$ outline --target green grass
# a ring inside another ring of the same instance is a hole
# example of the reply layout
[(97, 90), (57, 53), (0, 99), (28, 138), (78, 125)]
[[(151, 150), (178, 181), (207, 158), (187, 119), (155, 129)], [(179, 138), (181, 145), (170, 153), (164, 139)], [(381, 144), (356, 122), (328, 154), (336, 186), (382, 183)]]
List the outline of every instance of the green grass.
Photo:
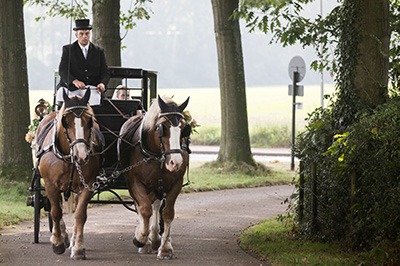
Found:
[(33, 215), (33, 209), (26, 206), (26, 198), (29, 194), (28, 190), (31, 173), (30, 169), (23, 169), (19, 167), (2, 166), (0, 169), (0, 228), (6, 225), (13, 224), (25, 219), (30, 219)]
[(306, 240), (300, 240), (293, 235), (294, 229), (291, 225), (271, 218), (263, 221), (259, 224), (245, 230), (240, 236), (239, 243), (241, 248), (255, 255), (262, 260), (266, 260), (273, 265), (369, 265), (396, 265), (399, 261), (399, 244), (395, 249), (393, 246), (381, 247), (369, 252), (352, 252), (344, 249), (341, 243), (326, 243), (314, 242)]
[(191, 181), (191, 185), (183, 188), (183, 192), (190, 192), (207, 191), (237, 188), (246, 188), (288, 184), (292, 181), (294, 173), (290, 171), (281, 170), (281, 169), (276, 170), (268, 168), (262, 171), (258, 170), (254, 171), (246, 168), (239, 169), (233, 165), (233, 167), (228, 163), (224, 165), (219, 165), (214, 162), (211, 162), (191, 169), (189, 177)]

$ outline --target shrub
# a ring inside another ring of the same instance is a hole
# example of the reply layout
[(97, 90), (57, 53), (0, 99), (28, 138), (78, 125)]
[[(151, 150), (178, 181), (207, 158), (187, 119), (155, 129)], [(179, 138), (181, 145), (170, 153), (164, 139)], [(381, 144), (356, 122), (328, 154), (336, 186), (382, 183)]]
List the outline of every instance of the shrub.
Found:
[[(310, 115), (307, 131), (299, 136), (294, 151), (295, 155), (306, 164), (304, 171), (306, 179), (304, 187), (306, 192), (305, 201), (304, 219), (301, 225), (303, 235), (313, 238), (327, 241), (338, 240), (347, 240), (352, 247), (369, 249), (384, 241), (398, 241), (400, 234), (400, 171), (399, 165), (400, 157), (400, 97), (395, 96), (385, 104), (378, 107), (372, 112), (364, 112), (360, 117), (359, 121), (354, 123), (344, 132), (335, 132), (334, 122), (329, 109), (316, 111)], [(318, 218), (316, 226), (311, 224), (311, 183), (310, 179), (312, 162), (317, 165), (318, 193)]]

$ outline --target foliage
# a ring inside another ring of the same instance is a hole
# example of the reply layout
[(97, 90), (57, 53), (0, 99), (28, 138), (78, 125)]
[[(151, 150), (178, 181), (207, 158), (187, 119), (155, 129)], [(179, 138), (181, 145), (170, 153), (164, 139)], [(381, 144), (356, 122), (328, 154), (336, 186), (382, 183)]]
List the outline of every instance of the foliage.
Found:
[[(400, 147), (398, 139), (400, 129), (398, 86), (400, 67), (398, 38), (400, 30), (399, 24), (400, 4), (399, 0), (391, 0), (390, 5), (392, 38), (390, 50), (390, 68), (389, 73), (392, 84), (393, 96), (389, 102), (373, 110), (361, 103), (355, 92), (354, 85), (355, 70), (359, 54), (359, 46), (362, 41), (357, 24), (361, 17), (361, 0), (337, 1), (341, 3), (324, 18), (319, 15), (316, 19), (304, 18), (301, 12), (309, 0), (285, 1), (273, 1), (243, 0), (236, 14), (245, 19), (250, 30), (258, 29), (266, 33), (271, 32), (273, 36), (272, 41), (279, 42), (285, 46), (298, 42), (304, 46), (313, 46), (320, 59), (311, 64), (315, 70), (326, 68), (335, 73), (336, 91), (334, 99), (328, 108), (316, 110), (309, 115), (305, 132), (299, 135), (292, 153), (306, 164), (303, 173), (306, 181), (303, 188), (305, 192), (304, 218), (299, 225), (301, 234), (309, 238), (325, 241), (344, 240), (353, 248), (369, 249), (378, 246), (382, 241), (395, 242), (399, 239), (400, 214), (398, 207), (400, 203), (399, 190), (400, 173), (397, 167)], [(313, 194), (312, 189), (312, 165), (316, 165), (318, 217), (315, 225), (312, 221), (311, 201)], [(261, 9), (261, 15), (256, 12)]]
[(312, 46), (316, 50), (319, 60), (314, 61), (311, 65), (314, 70), (326, 68), (336, 73), (336, 64), (332, 53), (337, 43), (339, 30), (338, 29), (340, 21), (338, 18), (341, 11), (340, 7), (333, 9), (330, 14), (323, 18), (319, 15), (314, 19), (304, 17), (302, 13), (306, 4), (312, 2), (312, 0), (299, 0), (295, 1), (281, 0), (271, 0), (267, 1), (257, 0), (241, 0), (240, 6), (235, 15), (246, 20), (246, 25), (251, 32), (257, 29), (265, 33), (272, 33), (271, 43), (276, 42), (282, 43), (284, 47), (299, 42), (303, 47)]
[(201, 126), (198, 124), (196, 119), (194, 119), (188, 110), (187, 110), (183, 112), (183, 115), (188, 126), (189, 125), (191, 128), (192, 132), (197, 133), (198, 135), (198, 130), (197, 132), (196, 127), (197, 127)]
[[(400, 158), (400, 142), (398, 137), (400, 133), (400, 96), (394, 96), (388, 103), (380, 106), (373, 111), (360, 114), (360, 121), (353, 123), (345, 133), (334, 136), (336, 122), (332, 120), (331, 110), (317, 110), (310, 117), (306, 132), (299, 136), (294, 152), (297, 157), (305, 163), (306, 167), (303, 173), (306, 177), (304, 188), (306, 192), (304, 218), (302, 226), (302, 233), (313, 238), (328, 241), (347, 239), (349, 245), (354, 248), (369, 249), (376, 246), (383, 241), (396, 242), (400, 236), (400, 212), (398, 207), (400, 203), (400, 171), (398, 165)], [(318, 223), (315, 229), (311, 222), (311, 175), (311, 166), (314, 162), (317, 166), (318, 202)]]
[[(35, 111), (34, 118), (28, 128), (28, 131), (25, 136), (25, 140), (30, 143), (32, 143), (32, 148), (34, 145), (35, 137), (37, 129), (39, 125), (41, 119)], [(52, 111), (52, 107), (49, 102), (44, 100), (45, 99), (41, 99), (40, 98), (39, 103), (36, 107), (36, 108), (41, 115), (44, 116), (48, 114)]]
[(314, 265), (396, 265), (400, 262), (400, 258), (398, 250), (400, 246), (399, 243), (385, 243), (369, 252), (351, 252), (343, 248), (341, 244), (337, 242), (331, 243), (323, 243), (300, 239), (296, 237), (297, 228), (281, 222), (271, 219), (269, 219), (247, 229), (240, 235), (239, 242), (241, 248), (256, 255), (260, 260), (267, 260), (273, 265), (301, 265), (305, 264)]
[[(29, 5), (31, 6), (36, 5), (41, 6), (46, 8), (47, 10), (44, 16), (40, 16), (36, 18), (36, 21), (44, 20), (47, 17), (54, 17), (59, 16), (67, 18), (79, 19), (86, 18), (89, 12), (89, 4), (87, 0), (82, 0), (82, 4), (78, 3), (78, 1), (74, 0), (74, 2), (66, 1), (42, 0), (24, 0), (24, 5)], [(149, 19), (151, 11), (146, 5), (147, 2), (152, 3), (152, 0), (131, 0), (131, 4), (129, 9), (125, 12), (120, 12), (120, 23), (127, 31), (135, 26), (136, 26), (136, 20)], [(127, 33), (121, 38), (122, 39), (125, 37)], [(73, 4), (75, 1), (75, 5)]]

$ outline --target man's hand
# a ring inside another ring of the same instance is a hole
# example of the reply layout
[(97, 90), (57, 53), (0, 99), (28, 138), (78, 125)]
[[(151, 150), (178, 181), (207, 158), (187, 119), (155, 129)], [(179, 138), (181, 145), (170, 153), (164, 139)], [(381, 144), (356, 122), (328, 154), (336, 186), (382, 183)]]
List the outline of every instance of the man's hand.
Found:
[(98, 84), (97, 87), (98, 89), (97, 90), (102, 93), (105, 92), (105, 85), (102, 83)]
[(86, 85), (82, 82), (76, 79), (77, 80), (75, 80), (72, 82), (75, 87), (77, 87), (77, 88), (82, 90), (86, 88), (85, 87)]

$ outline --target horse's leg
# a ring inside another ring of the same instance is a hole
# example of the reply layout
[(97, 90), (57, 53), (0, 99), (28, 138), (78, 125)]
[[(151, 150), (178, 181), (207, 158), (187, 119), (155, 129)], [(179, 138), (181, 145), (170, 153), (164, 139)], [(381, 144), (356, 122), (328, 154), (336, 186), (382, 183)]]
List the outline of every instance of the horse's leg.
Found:
[(161, 200), (156, 199), (153, 204), (153, 213), (151, 221), (150, 234), (149, 239), (150, 237), (152, 251), (153, 250), (158, 250), (159, 247), (161, 243), (160, 231), (159, 218), (159, 212), (161, 204)]
[(57, 254), (62, 254), (65, 252), (66, 246), (68, 243), (68, 236), (66, 232), (65, 224), (62, 218), (61, 195), (59, 191), (55, 188), (49, 187), (51, 186), (46, 186), (46, 192), (52, 206), (51, 211), (51, 216), (53, 220), (53, 226), (52, 235), (50, 239), (52, 246), (53, 252)]
[(174, 187), (167, 195), (165, 199), (165, 206), (163, 210), (164, 227), (164, 231), (161, 238), (161, 244), (158, 250), (157, 259), (172, 259), (173, 255), (173, 250), (170, 233), (171, 228), (171, 224), (174, 218), (175, 213), (174, 208), (175, 203), (178, 196), (181, 190), (181, 185), (179, 184), (174, 186)]
[(87, 206), (90, 199), (93, 193), (85, 189), (79, 193), (80, 194), (77, 200), (77, 206), (75, 212), (75, 222), (73, 231), (73, 241), (71, 244), (71, 258), (75, 260), (81, 260), (86, 259), (84, 244), (83, 229), (85, 223), (87, 219)]
[(145, 246), (140, 248), (139, 249), (139, 253), (152, 253), (153, 251), (157, 251), (160, 245), (160, 238), (161, 240), (159, 233), (160, 230), (159, 225), (159, 211), (161, 203), (161, 201), (157, 199), (152, 205), (152, 209), (153, 211), (152, 215), (150, 219), (150, 231), (148, 240)]
[(131, 195), (135, 195), (136, 200), (138, 208), (137, 207), (139, 218), (139, 224), (136, 229), (135, 234), (133, 237), (133, 241), (134, 245), (140, 248), (146, 245), (148, 239), (149, 231), (149, 224), (150, 218), (152, 214), (152, 205), (144, 187), (141, 185), (134, 185), (131, 190)]

